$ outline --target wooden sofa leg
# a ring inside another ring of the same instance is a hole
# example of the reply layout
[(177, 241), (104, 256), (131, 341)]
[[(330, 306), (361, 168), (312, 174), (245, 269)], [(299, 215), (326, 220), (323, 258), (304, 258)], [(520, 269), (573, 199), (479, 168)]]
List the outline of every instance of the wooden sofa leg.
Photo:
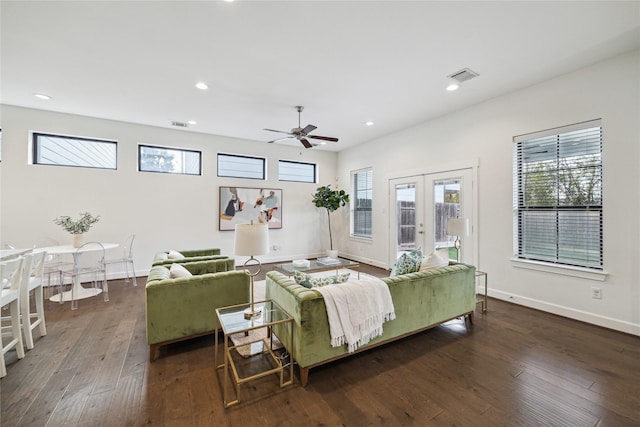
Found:
[(470, 325), (472, 326), (473, 324), (474, 317), (474, 313), (472, 312), (470, 313), (469, 313), (468, 317)]
[(300, 379), (301, 385), (302, 387), (306, 387), (308, 380), (309, 369), (308, 367), (306, 368), (300, 366), (299, 369)]
[(152, 344), (150, 345), (149, 356), (149, 361), (150, 363), (154, 362), (159, 346), (158, 344)]

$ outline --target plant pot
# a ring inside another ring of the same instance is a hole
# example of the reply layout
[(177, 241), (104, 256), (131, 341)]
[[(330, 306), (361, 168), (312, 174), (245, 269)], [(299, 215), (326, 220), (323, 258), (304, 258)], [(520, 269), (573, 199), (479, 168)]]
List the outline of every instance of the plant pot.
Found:
[(338, 255), (339, 251), (337, 250), (328, 250), (327, 252), (327, 256), (330, 258), (338, 258)]
[(72, 246), (75, 248), (79, 248), (83, 243), (83, 235), (81, 234), (73, 234), (72, 241)]

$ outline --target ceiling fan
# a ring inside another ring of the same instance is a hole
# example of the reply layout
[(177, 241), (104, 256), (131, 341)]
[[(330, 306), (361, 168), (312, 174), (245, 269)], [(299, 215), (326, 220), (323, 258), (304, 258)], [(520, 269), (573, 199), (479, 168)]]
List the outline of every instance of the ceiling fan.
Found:
[(300, 114), (304, 108), (303, 106), (295, 106), (299, 116), (299, 120), (298, 127), (293, 129), (289, 132), (270, 129), (265, 129), (263, 130), (274, 132), (287, 134), (288, 136), (269, 141), (267, 143), (272, 143), (283, 140), (295, 138), (300, 141), (305, 148), (310, 148), (316, 144), (310, 143), (308, 139), (316, 139), (326, 141), (337, 142), (338, 138), (315, 135), (309, 135), (309, 133), (318, 128), (310, 124), (303, 128), (301, 127), (300, 120)]

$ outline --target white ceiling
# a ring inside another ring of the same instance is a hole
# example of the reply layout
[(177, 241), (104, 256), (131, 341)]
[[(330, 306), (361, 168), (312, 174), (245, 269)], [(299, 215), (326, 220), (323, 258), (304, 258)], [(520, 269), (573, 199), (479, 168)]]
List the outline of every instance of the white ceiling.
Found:
[[(574, 70), (623, 52), (640, 48), (640, 2), (505, 2), (293, 1), (237, 1), (230, 3), (220, 1), (38, 2), (1, 1), (1, 103), (166, 127), (170, 121), (196, 120), (190, 131), (263, 141), (279, 136), (262, 128), (288, 130), (298, 125), (294, 105), (303, 105), (302, 126), (310, 123), (319, 127), (312, 134), (340, 137), (340, 141), (321, 148), (339, 150)], [(447, 76), (467, 66), (481, 76), (462, 84), (457, 92), (446, 92)], [(203, 92), (193, 87), (197, 81), (207, 82), (209, 89)], [(35, 92), (53, 96), (48, 102), (34, 97)], [(363, 125), (371, 119), (375, 126)]]

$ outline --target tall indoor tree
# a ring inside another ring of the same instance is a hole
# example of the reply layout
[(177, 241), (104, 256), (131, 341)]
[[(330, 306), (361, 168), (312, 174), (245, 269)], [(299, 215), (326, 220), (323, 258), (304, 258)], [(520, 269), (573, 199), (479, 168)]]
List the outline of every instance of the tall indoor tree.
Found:
[(330, 250), (333, 250), (333, 246), (330, 216), (330, 214), (349, 202), (349, 195), (344, 190), (332, 189), (329, 183), (329, 185), (318, 187), (315, 194), (313, 196), (312, 202), (316, 207), (325, 208), (327, 212), (328, 220), (330, 243)]

